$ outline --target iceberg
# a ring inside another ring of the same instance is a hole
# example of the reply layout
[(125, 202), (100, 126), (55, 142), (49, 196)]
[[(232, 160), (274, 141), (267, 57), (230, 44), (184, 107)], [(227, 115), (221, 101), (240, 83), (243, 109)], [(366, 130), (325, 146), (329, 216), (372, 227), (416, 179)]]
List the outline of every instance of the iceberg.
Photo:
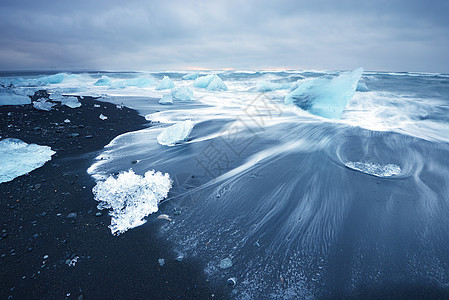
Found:
[(211, 75), (213, 74), (205, 76), (199, 77), (194, 81), (193, 86), (199, 88), (205, 88), (212, 91), (218, 91), (222, 90), (224, 91), (228, 90), (227, 86), (225, 84), (219, 76), (215, 74)]
[(399, 175), (401, 172), (401, 168), (398, 166), (394, 164), (388, 164), (383, 166), (375, 163), (367, 162), (347, 162), (346, 161), (345, 166), (351, 169), (367, 174), (379, 177), (390, 177), (395, 175)]
[(299, 86), (288, 94), (284, 100), (286, 104), (293, 104), (315, 115), (321, 116), (326, 118), (335, 119), (341, 118), (344, 109), (355, 93), (358, 81), (359, 81), (363, 72), (363, 68), (359, 68), (351, 72), (346, 72), (342, 73), (336, 77), (330, 78), (326, 76), (305, 80), (299, 84)]
[(173, 89), (172, 91), (172, 95), (173, 99), (186, 101), (188, 100), (192, 100), (193, 94), (193, 93), (190, 89), (186, 87), (182, 87), (182, 88)]
[(45, 76), (38, 78), (38, 81), (44, 84), (56, 84), (63, 83), (61, 82), (65, 79), (66, 75), (65, 73), (59, 73), (53, 75)]
[(111, 79), (107, 76), (102, 76), (101, 78), (97, 80), (94, 84), (96, 86), (109, 86), (111, 83)]
[(31, 100), (30, 97), (24, 95), (20, 95), (13, 93), (0, 93), (0, 106), (3, 105), (18, 105), (31, 104)]
[(117, 87), (122, 88), (130, 86), (131, 87), (137, 87), (141, 88), (146, 87), (153, 84), (154, 82), (154, 80), (149, 78), (135, 78), (131, 79), (123, 80), (117, 82), (112, 85), (115, 87)]
[(50, 147), (46, 146), (42, 146), (35, 144), (28, 144), (18, 139), (7, 138), (7, 139), (0, 140), (0, 183), (7, 182), (12, 180), (17, 177), (32, 171), (44, 165), (47, 161), (51, 160), (51, 156), (57, 152), (52, 151)]
[(50, 99), (57, 102), (61, 102), (61, 105), (65, 105), (71, 108), (77, 108), (81, 106), (81, 104), (76, 96), (64, 96), (59, 92), (55, 92), (50, 95)]
[(168, 104), (173, 104), (173, 99), (171, 95), (170, 94), (166, 94), (168, 95), (164, 95), (159, 101), (159, 104), (165, 105)]
[(175, 86), (174, 84), (168, 76), (164, 76), (162, 80), (156, 88), (156, 90), (160, 90), (169, 89), (173, 88)]
[(168, 193), (172, 186), (172, 182), (168, 173), (155, 172), (154, 170), (148, 171), (142, 176), (136, 174), (131, 170), (121, 173), (116, 177), (110, 176), (104, 181), (99, 181), (93, 189), (94, 199), (99, 202), (98, 209), (110, 209), (111, 223), (109, 227), (113, 235), (118, 235), (125, 232), (129, 229), (142, 225), (146, 222), (144, 218), (153, 213), (158, 211), (158, 203), (167, 197)]
[(38, 110), (49, 111), (52, 109), (55, 104), (51, 102), (44, 100), (39, 100), (41, 101), (37, 101), (33, 102), (33, 107)]
[(286, 89), (290, 89), (291, 88), (293, 84), (291, 83), (277, 83), (266, 81), (258, 81), (256, 84), (256, 91), (261, 92), (266, 92), (270, 91)]
[(199, 88), (207, 88), (207, 86), (211, 83), (214, 78), (214, 75), (209, 75), (205, 76), (199, 77), (194, 81), (193, 86)]
[(162, 130), (162, 132), (158, 135), (157, 140), (161, 145), (174, 146), (176, 143), (181, 142), (186, 140), (192, 130), (194, 126), (194, 122), (190, 120), (185, 120), (187, 121), (182, 121), (175, 124)]
[(365, 92), (369, 90), (366, 84), (367, 83), (363, 81), (359, 81), (357, 85), (357, 87), (356, 91)]
[(190, 74), (189, 74), (182, 76), (182, 79), (185, 80), (194, 80), (198, 78), (199, 74), (200, 73), (192, 73)]

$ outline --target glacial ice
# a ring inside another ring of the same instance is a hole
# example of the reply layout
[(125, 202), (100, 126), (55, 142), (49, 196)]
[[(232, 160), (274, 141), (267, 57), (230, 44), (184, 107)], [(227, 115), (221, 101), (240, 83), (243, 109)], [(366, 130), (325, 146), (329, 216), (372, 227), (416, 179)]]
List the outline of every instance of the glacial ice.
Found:
[(175, 86), (174, 84), (168, 76), (164, 76), (162, 80), (156, 88), (156, 90), (160, 90), (169, 89), (173, 88)]
[(119, 81), (113, 84), (114, 87), (122, 88), (130, 86), (131, 87), (137, 87), (141, 88), (146, 87), (153, 84), (154, 82), (154, 80), (150, 78), (134, 78), (132, 79), (128, 79)]
[(199, 74), (200, 73), (193, 73), (185, 75), (181, 78), (184, 80), (194, 80), (198, 78)]
[(222, 90), (224, 91), (228, 90), (227, 86), (225, 84), (219, 76), (215, 74), (211, 75), (213, 74), (205, 76), (199, 77), (194, 81), (193, 86), (199, 88), (205, 88), (212, 91), (218, 91)]
[(50, 99), (57, 102), (61, 102), (61, 105), (65, 105), (71, 108), (77, 108), (81, 106), (81, 104), (76, 96), (63, 96), (60, 92), (56, 91), (50, 95)]
[(256, 91), (261, 92), (265, 92), (272, 91), (276, 90), (289, 89), (292, 87), (292, 83), (278, 83), (266, 81), (258, 81), (256, 84)]
[(356, 91), (364, 92), (368, 91), (368, 86), (367, 88), (366, 82), (360, 80), (357, 84), (357, 88)]
[(31, 100), (28, 96), (15, 94), (16, 93), (0, 93), (0, 106), (3, 105), (18, 105), (31, 104)]
[(39, 77), (37, 80), (43, 84), (57, 84), (62, 83), (67, 74), (64, 73), (60, 73), (56, 74), (47, 76)]
[(35, 144), (28, 144), (18, 139), (7, 138), (7, 139), (0, 140), (0, 183), (7, 182), (12, 180), (17, 177), (32, 171), (44, 165), (47, 161), (51, 160), (51, 156), (57, 152), (52, 151), (50, 147), (46, 146), (42, 146)]
[(97, 80), (94, 84), (96, 86), (107, 86), (111, 85), (111, 79), (107, 76), (102, 76), (101, 78)]
[(38, 110), (49, 111), (50, 111), (55, 104), (51, 102), (44, 100), (40, 100), (42, 101), (34, 101), (33, 103), (33, 107)]
[(171, 95), (172, 94), (166, 94), (168, 95), (164, 95), (159, 101), (159, 104), (165, 105), (169, 104), (173, 104), (173, 99)]
[(133, 170), (121, 173), (116, 177), (110, 176), (104, 181), (99, 181), (93, 189), (93, 193), (96, 201), (100, 202), (97, 209), (110, 209), (111, 223), (109, 227), (113, 235), (117, 235), (125, 232), (129, 229), (142, 225), (147, 221), (143, 219), (150, 214), (158, 211), (158, 206), (159, 202), (166, 198), (172, 185), (172, 181), (167, 173), (155, 172), (154, 170), (148, 171), (142, 176), (135, 174)]
[(359, 68), (351, 72), (342, 73), (336, 77), (330, 78), (326, 76), (305, 80), (294, 90), (287, 95), (284, 100), (286, 104), (294, 104), (307, 111), (313, 114), (327, 118), (333, 119), (337, 119), (341, 118), (343, 111), (348, 103), (352, 98), (356, 90), (358, 82), (363, 72), (363, 68)]
[(188, 100), (192, 100), (193, 94), (193, 93), (189, 88), (185, 87), (180, 87), (182, 88), (173, 89), (172, 91), (172, 95), (173, 99), (178, 100), (182, 100), (186, 101)]
[(401, 172), (401, 168), (398, 166), (394, 164), (380, 165), (375, 163), (367, 162), (346, 162), (345, 165), (349, 168), (367, 174), (379, 177), (390, 177), (395, 175), (399, 175)]
[(179, 142), (186, 140), (193, 128), (194, 122), (190, 120), (185, 120), (187, 121), (182, 121), (164, 129), (157, 137), (159, 144), (163, 145), (172, 146)]
[(223, 81), (218, 75), (214, 75), (214, 77), (212, 81), (209, 84), (206, 89), (212, 91), (227, 91), (228, 89), (226, 85)]

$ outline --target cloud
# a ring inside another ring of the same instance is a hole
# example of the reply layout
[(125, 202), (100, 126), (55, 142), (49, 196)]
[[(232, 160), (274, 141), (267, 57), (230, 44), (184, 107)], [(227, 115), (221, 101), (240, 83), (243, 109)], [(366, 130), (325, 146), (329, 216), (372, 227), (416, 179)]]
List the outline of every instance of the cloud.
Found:
[(145, 70), (186, 68), (193, 65), (211, 68), (231, 67), (236, 69), (285, 67), (289, 68), (350, 69), (360, 66), (370, 69), (448, 72), (449, 59), (445, 53), (449, 45), (449, 21), (445, 13), (449, 10), (449, 6), (445, 1), (434, 2), (429, 7), (421, 1), (334, 1), (330, 0), (308, 1), (147, 1), (73, 1), (61, 1), (43, 4), (38, 1), (15, 1), (5, 0), (0, 15), (0, 69), (43, 69), (54, 67), (61, 69), (78, 69), (83, 68), (98, 69)]

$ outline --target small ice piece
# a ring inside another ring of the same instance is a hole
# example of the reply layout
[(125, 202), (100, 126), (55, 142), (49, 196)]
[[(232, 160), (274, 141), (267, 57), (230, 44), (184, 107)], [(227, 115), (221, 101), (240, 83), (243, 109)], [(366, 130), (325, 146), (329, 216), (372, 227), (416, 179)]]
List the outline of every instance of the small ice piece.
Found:
[(168, 174), (163, 174), (154, 170), (148, 171), (142, 176), (136, 174), (131, 170), (121, 173), (116, 177), (110, 176), (104, 181), (98, 181), (96, 185), (93, 189), (93, 193), (96, 201), (99, 201), (98, 209), (110, 209), (111, 223), (109, 227), (113, 235), (117, 235), (125, 232), (129, 229), (142, 225), (146, 222), (144, 218), (153, 213), (158, 211), (158, 205), (160, 201), (167, 197), (168, 193), (172, 186), (172, 182)]
[(69, 123), (72, 122), (68, 119), (65, 119), (64, 122), (65, 123)]
[(96, 86), (109, 86), (111, 83), (111, 79), (107, 76), (102, 76), (101, 78), (97, 80), (94, 84)]
[(331, 119), (340, 119), (347, 104), (351, 100), (355, 93), (359, 81), (363, 72), (363, 68), (359, 68), (351, 72), (346, 72), (342, 73), (336, 77), (330, 78), (326, 76), (303, 80), (305, 81), (300, 82), (299, 86), (288, 94), (284, 100), (286, 104), (293, 104), (304, 110), (308, 111), (312, 114)]
[(184, 80), (194, 80), (198, 78), (199, 74), (197, 73), (192, 73), (185, 75), (181, 78)]
[(59, 91), (55, 92), (50, 95), (50, 99), (57, 102), (61, 102), (61, 105), (65, 105), (71, 108), (77, 108), (81, 106), (81, 104), (78, 99), (77, 97), (71, 96), (63, 96)]
[(231, 259), (229, 258), (225, 258), (220, 261), (219, 267), (223, 269), (225, 269), (230, 268), (233, 264)]
[(94, 108), (100, 108), (101, 106), (102, 105), (94, 104)]
[(193, 86), (199, 88), (207, 88), (210, 83), (211, 83), (214, 78), (214, 75), (210, 74), (212, 75), (210, 75), (199, 77), (194, 81)]
[(360, 80), (357, 85), (357, 87), (356, 91), (363, 92), (367, 92), (369, 90), (366, 84), (366, 82)]
[(46, 111), (50, 111), (55, 104), (51, 102), (43, 100), (39, 101), (37, 101), (33, 102), (33, 107), (38, 110)]
[(0, 106), (3, 105), (18, 105), (31, 104), (31, 101), (30, 97), (24, 95), (20, 95), (13, 93), (2, 93), (4, 92), (0, 93)]
[(188, 100), (192, 100), (193, 94), (193, 93), (189, 88), (185, 87), (180, 87), (182, 88), (173, 89), (172, 91), (172, 95), (173, 99), (178, 100), (186, 101)]
[(194, 122), (190, 120), (185, 120), (187, 121), (182, 121), (175, 124), (162, 130), (162, 132), (158, 135), (157, 140), (159, 144), (163, 145), (172, 146), (179, 142), (185, 141), (189, 135), (193, 128)]
[(169, 216), (165, 214), (162, 214), (158, 216), (157, 219), (161, 219), (169, 221), (173, 221), (172, 220)]
[(398, 175), (401, 173), (401, 168), (397, 165), (393, 164), (381, 165), (375, 163), (367, 162), (346, 162), (345, 165), (349, 168), (367, 174), (379, 177), (389, 177), (393, 176)]
[(227, 281), (227, 285), (232, 286), (234, 286), (236, 284), (237, 280), (235, 277), (230, 277), (232, 278), (228, 278)]
[(159, 105), (160, 104), (164, 105), (173, 104), (173, 99), (171, 94), (166, 94), (168, 95), (164, 95), (159, 101)]
[(218, 75), (214, 75), (214, 77), (207, 87), (207, 90), (214, 91), (227, 91), (228, 89), (224, 82), (223, 81)]
[(169, 89), (173, 88), (175, 86), (174, 84), (168, 76), (164, 76), (162, 80), (156, 88), (156, 90), (160, 90)]
[(165, 265), (165, 260), (161, 258), (157, 260), (159, 261), (158, 262), (161, 267)]
[(48, 161), (50, 160), (52, 155), (56, 153), (50, 147), (33, 144), (28, 144), (20, 140), (8, 138), (0, 141), (0, 183), (10, 181), (17, 177), (25, 174), (44, 165)]
[(289, 89), (292, 87), (292, 83), (278, 83), (266, 81), (258, 81), (256, 84), (256, 91), (261, 92), (265, 92), (272, 91), (276, 90)]
[(109, 118), (108, 117), (102, 114), (100, 114), (99, 117), (101, 120), (105, 120)]

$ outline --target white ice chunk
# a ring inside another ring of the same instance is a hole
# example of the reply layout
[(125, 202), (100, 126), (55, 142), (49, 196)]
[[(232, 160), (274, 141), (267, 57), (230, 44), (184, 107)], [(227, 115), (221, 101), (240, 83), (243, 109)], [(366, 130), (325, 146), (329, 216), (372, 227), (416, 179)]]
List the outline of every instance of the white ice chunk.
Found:
[(184, 80), (194, 80), (198, 78), (199, 74), (197, 73), (193, 73), (185, 75), (181, 78)]
[(94, 84), (96, 86), (109, 86), (111, 83), (111, 79), (107, 76), (102, 76), (101, 78), (97, 80)]
[(0, 141), (0, 183), (10, 181), (17, 177), (32, 171), (42, 166), (51, 159), (51, 156), (57, 152), (52, 151), (50, 147), (46, 146), (42, 146), (35, 144), (28, 144), (18, 139), (7, 138)]
[(172, 185), (172, 182), (168, 173), (164, 174), (152, 170), (147, 172), (142, 176), (136, 174), (131, 170), (121, 173), (116, 177), (110, 176), (104, 181), (99, 181), (93, 189), (95, 200), (101, 202), (97, 205), (99, 209), (110, 209), (111, 223), (109, 227), (113, 235), (117, 235), (125, 232), (129, 229), (142, 225), (147, 221), (143, 219), (150, 214), (158, 211), (158, 206), (159, 202), (166, 198)]
[(172, 95), (173, 99), (178, 100), (182, 100), (186, 101), (188, 100), (192, 100), (193, 94), (193, 93), (190, 89), (186, 87), (182, 87), (182, 88), (173, 89), (172, 91)]
[(401, 172), (401, 168), (398, 166), (394, 164), (380, 165), (375, 163), (367, 162), (346, 162), (345, 165), (349, 168), (367, 174), (379, 177), (390, 177), (395, 175), (399, 175)]
[(162, 80), (156, 88), (156, 90), (160, 90), (169, 89), (173, 88), (175, 86), (174, 84), (168, 76), (164, 76)]
[(13, 93), (0, 93), (0, 105), (18, 105), (31, 104), (31, 100), (28, 96), (20, 95)]
[(78, 99), (77, 97), (71, 96), (64, 96), (58, 92), (54, 92), (54, 93), (50, 95), (50, 99), (54, 101), (61, 102), (61, 105), (65, 105), (71, 108), (77, 108), (81, 106), (81, 104)]
[(159, 144), (163, 145), (172, 146), (179, 142), (186, 140), (193, 128), (194, 122), (190, 120), (185, 120), (187, 121), (182, 121), (164, 129), (157, 137)]
[(164, 105), (173, 104), (173, 99), (171, 95), (172, 94), (166, 94), (168, 95), (164, 95), (159, 101), (159, 105), (160, 104)]
[(218, 75), (214, 75), (214, 76), (211, 82), (208, 84), (207, 89), (207, 90), (214, 91), (227, 91), (228, 89), (226, 85), (223, 81)]
[(43, 100), (39, 101), (37, 101), (33, 102), (33, 107), (38, 110), (49, 111), (50, 111), (55, 104), (51, 102)]
[(292, 87), (292, 83), (278, 83), (266, 81), (258, 81), (256, 84), (256, 91), (261, 92), (265, 92), (272, 91), (276, 90), (289, 89)]
[(102, 114), (100, 114), (99, 117), (101, 120), (105, 120), (109, 118), (108, 117)]
[(353, 97), (357, 87), (357, 84), (363, 72), (363, 68), (359, 68), (351, 72), (342, 73), (336, 77), (330, 78), (326, 76), (305, 80), (294, 90), (287, 95), (284, 100), (286, 104), (294, 104), (300, 107), (301, 109), (306, 110), (313, 114), (327, 118), (336, 119), (341, 118), (343, 111), (348, 103)]

